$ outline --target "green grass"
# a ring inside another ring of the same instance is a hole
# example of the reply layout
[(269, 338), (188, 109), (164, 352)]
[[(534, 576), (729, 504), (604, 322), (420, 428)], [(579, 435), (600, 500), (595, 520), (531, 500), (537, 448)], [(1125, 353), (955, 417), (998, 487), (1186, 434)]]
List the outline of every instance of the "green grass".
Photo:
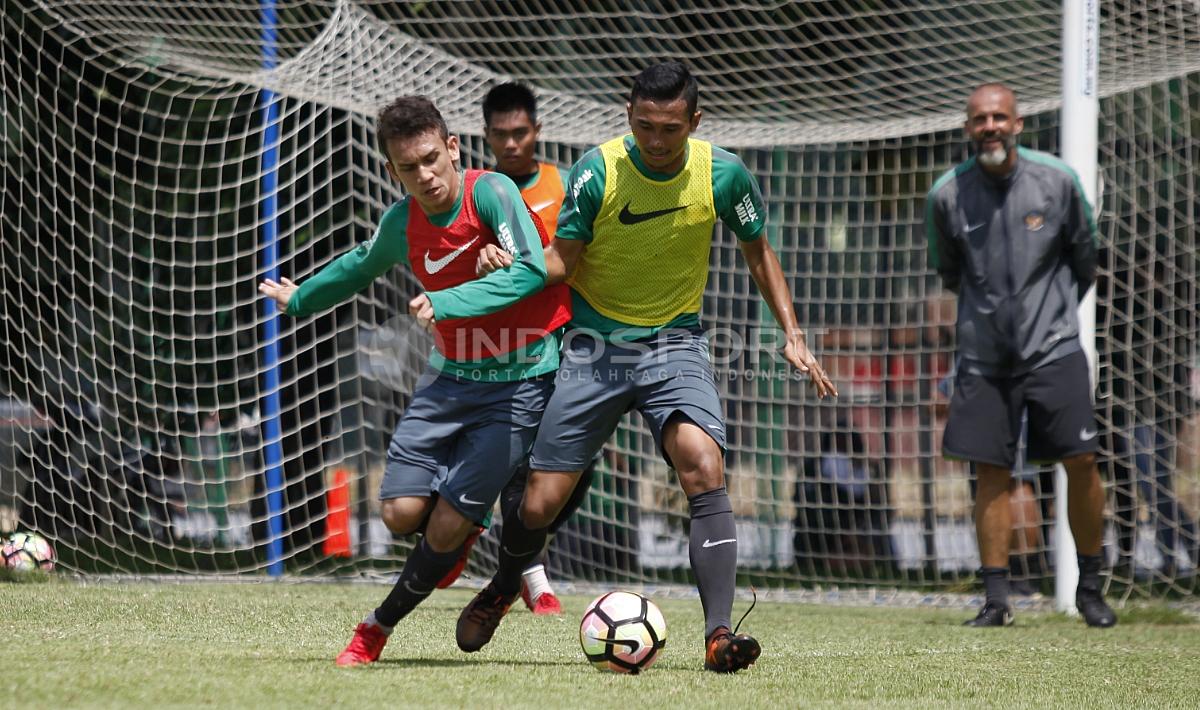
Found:
[(349, 638), (352, 627), (387, 592), (383, 586), (342, 584), (85, 584), (57, 581), (41, 584), (0, 583), (0, 652), (5, 660), (0, 682), (0, 707), (59, 708), (89, 706), (157, 708), (171, 706), (253, 707), (464, 708), (521, 707), (779, 708), (820, 707), (898, 708), (979, 707), (1196, 707), (1200, 660), (1200, 626), (1193, 618), (1162, 607), (1121, 612), (1121, 624), (1110, 630), (1089, 630), (1078, 620), (1054, 614), (1021, 614), (1014, 629), (972, 630), (959, 625), (971, 612), (960, 610), (825, 607), (761, 603), (745, 624), (763, 643), (763, 660), (747, 672), (724, 677), (701, 671), (701, 611), (697, 601), (662, 600), (671, 635), (663, 658), (642, 677), (604, 675), (585, 664), (578, 646), (576, 621), (588, 598), (566, 597), (563, 619), (535, 618), (520, 607), (505, 620), (491, 645), (470, 656), (457, 651), (453, 638), (456, 617), (470, 592), (439, 592), (401, 624), (378, 665), (340, 670), (331, 662)]

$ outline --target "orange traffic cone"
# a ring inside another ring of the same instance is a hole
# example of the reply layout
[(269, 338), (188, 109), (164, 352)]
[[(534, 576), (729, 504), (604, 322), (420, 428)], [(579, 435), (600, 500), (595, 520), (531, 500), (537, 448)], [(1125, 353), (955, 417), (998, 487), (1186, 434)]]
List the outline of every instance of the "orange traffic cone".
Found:
[(339, 468), (334, 472), (333, 483), (327, 490), (326, 536), (322, 550), (326, 556), (351, 557), (351, 549), (349, 505), (349, 475), (347, 471)]

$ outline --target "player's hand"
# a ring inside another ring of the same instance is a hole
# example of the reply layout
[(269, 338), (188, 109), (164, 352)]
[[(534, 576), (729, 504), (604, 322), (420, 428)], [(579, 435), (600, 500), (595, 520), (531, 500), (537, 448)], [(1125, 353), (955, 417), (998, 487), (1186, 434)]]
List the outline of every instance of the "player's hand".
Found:
[(498, 270), (507, 267), (513, 263), (513, 258), (511, 254), (495, 244), (487, 244), (480, 251), (477, 261), (476, 270), (477, 276), (481, 277)]
[(423, 328), (428, 330), (432, 329), (435, 319), (433, 306), (427, 294), (423, 293), (410, 300), (408, 306), (410, 315), (417, 319), (418, 324)]
[(838, 392), (831, 380), (808, 348), (802, 331), (797, 331), (789, 335), (783, 351), (784, 357), (795, 367), (802, 372), (809, 374), (812, 382), (816, 388), (818, 397), (823, 399), (827, 396), (838, 397)]
[(278, 310), (286, 312), (290, 299), (298, 288), (296, 284), (286, 277), (281, 277), (279, 283), (271, 279), (266, 279), (260, 283), (258, 290), (262, 294), (275, 301)]

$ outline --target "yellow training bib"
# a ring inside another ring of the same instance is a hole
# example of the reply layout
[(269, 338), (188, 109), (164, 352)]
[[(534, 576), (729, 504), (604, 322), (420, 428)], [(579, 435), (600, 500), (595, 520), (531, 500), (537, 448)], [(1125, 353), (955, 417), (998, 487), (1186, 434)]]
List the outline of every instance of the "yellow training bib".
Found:
[(681, 172), (667, 181), (651, 180), (640, 173), (627, 153), (622, 136), (599, 146), (606, 166), (605, 189), (601, 207), (593, 223), (593, 239), (585, 249), (569, 282), (601, 315), (637, 326), (661, 326), (681, 314), (698, 312), (708, 276), (710, 250), (716, 216), (712, 186), (712, 144), (690, 138), (688, 158)]

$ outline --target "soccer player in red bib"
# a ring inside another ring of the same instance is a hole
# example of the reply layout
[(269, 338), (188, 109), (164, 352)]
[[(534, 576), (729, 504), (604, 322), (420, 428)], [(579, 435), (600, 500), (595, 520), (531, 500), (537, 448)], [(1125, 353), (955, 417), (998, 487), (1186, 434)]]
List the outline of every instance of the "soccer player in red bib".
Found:
[(468, 538), (478, 533), (500, 492), (529, 453), (558, 368), (562, 326), (570, 319), (569, 297), (564, 286), (547, 287), (543, 248), (549, 241), (537, 217), (528, 211), (515, 184), (502, 174), (459, 169), (459, 144), (434, 105), (425, 97), (402, 97), (385, 106), (378, 116), (377, 136), (390, 176), (401, 183), (408, 196), (385, 211), (374, 236), (302, 283), (263, 281), (259, 290), (295, 317), (327, 309), (357, 293), (397, 264), (406, 264), (426, 291), (441, 291), (475, 279), (477, 253), (488, 243), (506, 250), (520, 266), (480, 278), (476, 297), (514, 303), (482, 316), (462, 317), (462, 303), (423, 293), (411, 300), (409, 310), (426, 324), (436, 304), (435, 349), (391, 440), (380, 493), (382, 518), (393, 534), (408, 534), (425, 529), (388, 596), (356, 628), (352, 640), (336, 661), (341, 667), (375, 662), (396, 624), (430, 594), (460, 564)]

